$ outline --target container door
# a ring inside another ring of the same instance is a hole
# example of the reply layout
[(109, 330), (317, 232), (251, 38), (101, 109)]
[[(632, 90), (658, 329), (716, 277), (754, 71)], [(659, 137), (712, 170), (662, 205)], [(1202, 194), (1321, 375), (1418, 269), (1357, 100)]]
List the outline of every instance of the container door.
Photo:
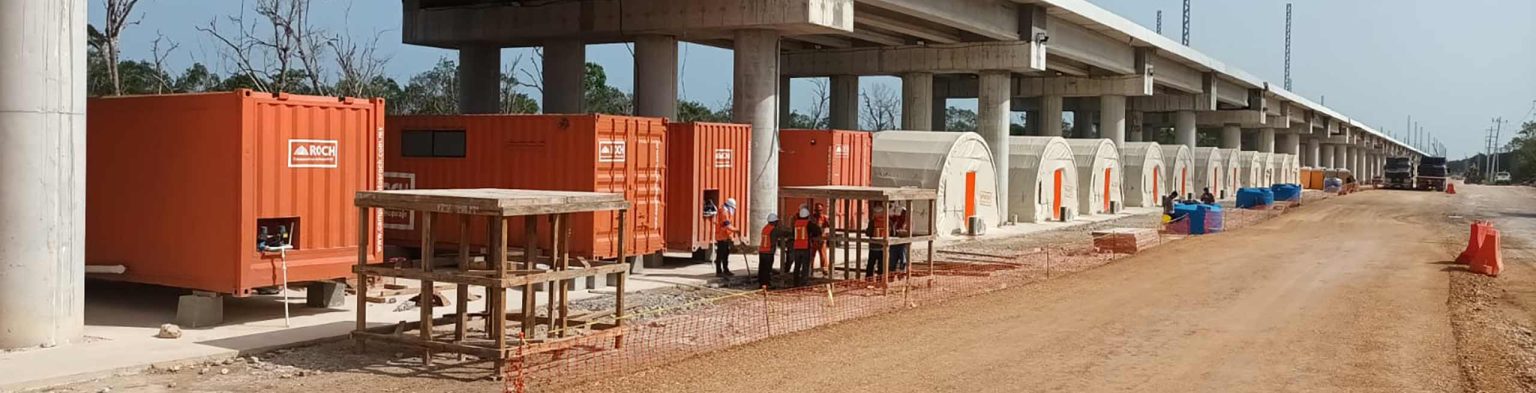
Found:
[(976, 172), (972, 171), (967, 173), (965, 179), (964, 212), (964, 216), (968, 219), (975, 216), (976, 186)]
[(1053, 178), (1054, 179), (1053, 186), (1052, 215), (1058, 221), (1064, 219), (1061, 216), (1062, 194), (1062, 189), (1064, 182), (1064, 169), (1059, 168), (1054, 171)]

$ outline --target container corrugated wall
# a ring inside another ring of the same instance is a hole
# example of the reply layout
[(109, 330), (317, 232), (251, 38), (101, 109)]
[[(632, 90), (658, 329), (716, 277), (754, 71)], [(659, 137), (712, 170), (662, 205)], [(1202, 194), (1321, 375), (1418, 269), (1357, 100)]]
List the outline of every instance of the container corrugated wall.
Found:
[(784, 130), (779, 134), (782, 154), (779, 161), (780, 186), (818, 186), (823, 185), (870, 186), (872, 133), (860, 131), (826, 130)]
[[(667, 151), (668, 173), (666, 199), (668, 207), (665, 228), (667, 249), (689, 251), (706, 247), (715, 240), (713, 228), (716, 219), (703, 217), (706, 195), (715, 198), (714, 205), (721, 209), (725, 200), (734, 198), (737, 202), (736, 216), (728, 216), (734, 223), (742, 224), (749, 211), (750, 153), (751, 125), (707, 123), (670, 123), (667, 127)], [(747, 233), (753, 233), (746, 228), (740, 228)]]
[[(662, 197), (666, 167), (665, 125), (661, 119), (599, 115), (451, 115), (447, 116), (393, 116), (388, 119), (385, 144), (387, 180), (390, 188), (444, 189), (449, 188), (503, 188), (622, 193), (632, 204), (627, 221), (632, 236), (626, 243), (627, 255), (653, 254), (663, 249), (664, 205)], [(612, 258), (618, 255), (616, 240), (617, 214), (610, 212), (572, 215), (572, 254), (588, 258)], [(462, 157), (404, 157), (400, 146), (403, 131), (436, 131), (463, 132), (464, 148)], [(419, 241), (416, 225), (420, 218), (391, 213), (385, 234), (390, 244), (415, 247)], [(509, 226), (512, 246), (522, 246), (523, 225), (515, 220)], [(439, 226), (438, 238), (445, 242), (457, 241), (457, 226)], [(484, 239), (484, 226), (475, 225), (472, 233), (473, 239)], [(549, 247), (549, 239), (540, 235), (540, 247)], [(548, 222), (540, 222), (541, 232), (547, 233)]]
[[(127, 272), (115, 279), (242, 295), (254, 288), (279, 285), (281, 260), (256, 251), (258, 219), (296, 220), (295, 250), (288, 253), (289, 282), (335, 279), (350, 276), (350, 266), (356, 262), (357, 228), (354, 192), (379, 188), (381, 164), (380, 148), (384, 101), (266, 94), (242, 90), (226, 93), (120, 97), (91, 99), (87, 123), (87, 264), (127, 266)], [(380, 247), (374, 247), (372, 261), (379, 259)], [(377, 219), (370, 229), (378, 232)]]

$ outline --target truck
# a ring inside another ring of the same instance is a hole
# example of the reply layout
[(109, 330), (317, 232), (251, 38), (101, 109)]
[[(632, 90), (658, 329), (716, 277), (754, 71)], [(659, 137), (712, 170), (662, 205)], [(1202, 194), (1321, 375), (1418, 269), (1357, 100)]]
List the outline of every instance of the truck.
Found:
[(1393, 189), (1408, 189), (1415, 188), (1415, 169), (1411, 158), (1407, 157), (1388, 157), (1384, 167), (1384, 183), (1385, 187)]
[(1423, 157), (1420, 162), (1417, 168), (1416, 181), (1416, 188), (1423, 190), (1444, 191), (1446, 186), (1447, 174), (1446, 157)]

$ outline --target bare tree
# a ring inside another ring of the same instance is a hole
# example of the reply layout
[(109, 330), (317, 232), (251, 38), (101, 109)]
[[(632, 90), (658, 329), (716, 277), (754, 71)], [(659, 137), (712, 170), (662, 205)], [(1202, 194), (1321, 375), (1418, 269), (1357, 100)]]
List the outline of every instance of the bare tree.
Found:
[(105, 28), (104, 34), (107, 64), (106, 65), (114, 95), (122, 95), (122, 85), (119, 72), (120, 36), (127, 26), (139, 24), (137, 20), (130, 20), (134, 8), (140, 0), (103, 0), (106, 9)]
[(152, 64), (154, 68), (155, 87), (157, 94), (163, 94), (174, 90), (172, 78), (166, 70), (165, 65), (166, 58), (179, 47), (179, 43), (167, 39), (164, 35), (157, 32), (157, 37), (152, 43)]
[(386, 65), (392, 56), (378, 54), (378, 43), (384, 33), (380, 31), (375, 33), (370, 41), (361, 41), (354, 38), (349, 35), (339, 34), (326, 42), (332, 48), (340, 75), (340, 80), (336, 86), (338, 94), (349, 96), (376, 96), (382, 92), (370, 91), (370, 85), (375, 78), (383, 75)]
[[(236, 68), (235, 72), (249, 78), (250, 85), (262, 91), (280, 92), (292, 90), (303, 79), (307, 79), (312, 91), (317, 94), (328, 94), (323, 78), (325, 74), (321, 65), (322, 50), (329, 40), (321, 30), (312, 30), (308, 23), (310, 0), (256, 0), (253, 11), (264, 20), (259, 22), (246, 21), (245, 8), (237, 15), (227, 17), (226, 23), (234, 25), (234, 31), (221, 28), (217, 18), (197, 30), (211, 35), (225, 47), (224, 55)], [(294, 75), (295, 63), (303, 69), (305, 76)]]
[(536, 47), (533, 50), (533, 58), (529, 63), (529, 68), (524, 68), (518, 70), (523, 74), (523, 78), (518, 78), (521, 85), (531, 88), (539, 92), (542, 97), (544, 91), (543, 84), (543, 76), (542, 65), (543, 59), (542, 48)]
[(813, 104), (808, 113), (806, 114), (811, 124), (818, 128), (824, 127), (829, 121), (829, 106), (830, 96), (828, 79), (824, 78), (816, 78), (811, 81), (813, 87), (812, 92)]
[(865, 130), (872, 131), (894, 130), (897, 126), (901, 108), (901, 99), (889, 86), (882, 84), (875, 84), (860, 92), (862, 104), (860, 117)]

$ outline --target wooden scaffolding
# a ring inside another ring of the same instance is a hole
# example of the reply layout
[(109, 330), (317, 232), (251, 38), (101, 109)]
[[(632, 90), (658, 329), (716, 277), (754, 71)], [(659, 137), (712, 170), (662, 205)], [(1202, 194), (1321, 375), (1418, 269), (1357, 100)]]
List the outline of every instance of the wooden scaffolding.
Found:
[[(424, 365), (431, 365), (433, 351), (471, 355), (494, 362), (495, 375), (501, 377), (511, 356), (567, 349), (576, 337), (613, 336), (616, 348), (622, 345), (625, 282), (629, 271), (624, 252), (629, 232), (625, 222), (629, 204), (621, 194), (501, 189), (463, 189), (455, 190), (402, 190), (359, 192), (354, 199), (358, 210), (358, 261), (353, 270), (358, 276), (356, 330), (351, 334), (361, 349), (368, 340), (422, 348)], [(418, 335), (369, 331), (366, 310), (369, 277), (388, 277), (420, 281)], [(370, 242), (368, 227), (376, 217), (369, 209), (386, 209), (418, 214), (421, 231), (421, 262), (410, 267), (366, 265)], [(618, 263), (571, 270), (569, 251), (571, 214), (616, 210)], [(593, 317), (574, 320), (569, 307), (569, 292), (574, 280), (599, 275), (616, 275), (616, 300), (612, 323), (597, 323)], [(451, 232), (452, 227), (434, 229), (435, 223), (450, 222), (458, 224), (458, 254), (451, 266), (437, 266), (435, 233)], [(467, 306), (471, 286), (485, 289), (484, 336), (474, 337), (467, 333), (470, 313)], [(439, 320), (433, 318), (435, 283), (456, 284), (455, 313)], [(470, 244), (471, 221), (478, 217), (483, 220), (487, 235), (484, 261), (501, 263), (475, 263)], [(513, 217), (521, 218), (525, 244), (519, 256), (508, 252), (509, 223)], [(518, 313), (507, 313), (507, 290), (521, 289), (522, 305)], [(536, 305), (538, 288), (548, 288), (547, 313), (540, 318)], [(540, 253), (540, 220), (547, 220), (548, 253)], [(516, 336), (508, 334), (507, 320), (519, 322), (520, 331)], [(437, 323), (455, 325), (452, 333), (433, 331)], [(509, 345), (510, 340), (522, 346)]]
[[(937, 218), (937, 189), (845, 186), (781, 187), (780, 196), (781, 217), (792, 222), (797, 215), (798, 208), (803, 204), (825, 203), (827, 207), (828, 228), (822, 228), (830, 254), (822, 270), (825, 278), (834, 279), (838, 263), (838, 251), (842, 251), (842, 280), (854, 279), (861, 267), (856, 264), (864, 259), (864, 248), (880, 248), (885, 257), (880, 262), (880, 280), (883, 291), (888, 291), (892, 275), (890, 263), (892, 254), (891, 247), (927, 242), (926, 265), (931, 276), (933, 268), (933, 242), (936, 238)], [(916, 222), (909, 222), (904, 230), (894, 229), (891, 210), (904, 207), (914, 219), (919, 217), (917, 207), (923, 208), (923, 226)], [(885, 228), (866, 228), (876, 217), (873, 206), (887, 206), (878, 215)]]

